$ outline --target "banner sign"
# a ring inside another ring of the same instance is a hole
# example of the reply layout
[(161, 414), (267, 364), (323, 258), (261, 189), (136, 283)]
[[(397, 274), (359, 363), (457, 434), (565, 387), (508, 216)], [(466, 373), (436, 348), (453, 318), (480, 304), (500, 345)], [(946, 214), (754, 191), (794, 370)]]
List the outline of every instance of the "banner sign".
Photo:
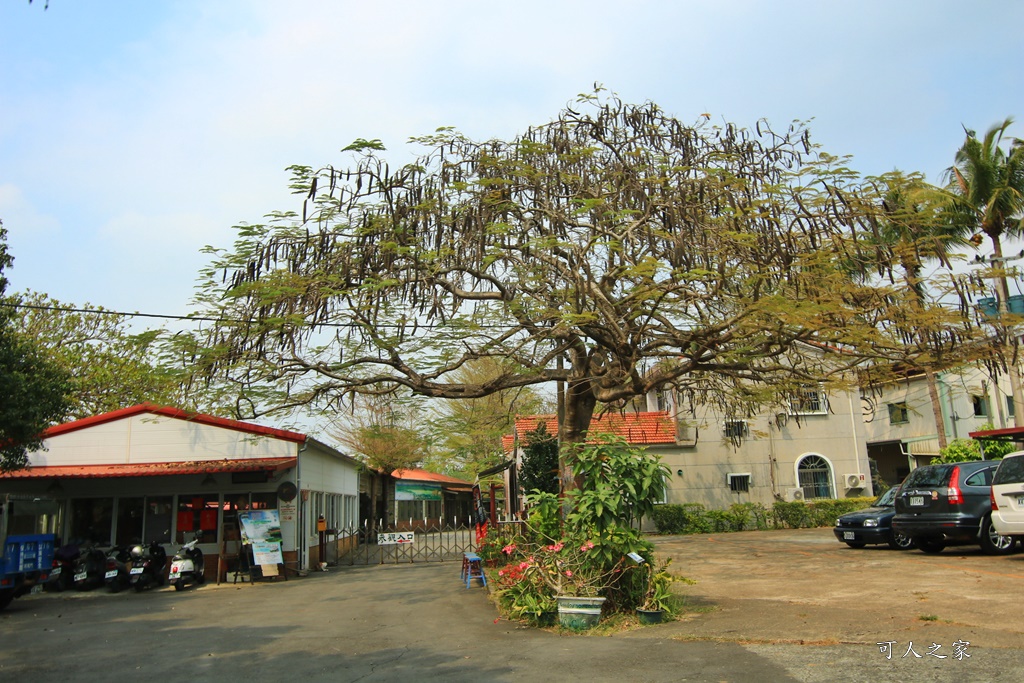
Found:
[(378, 545), (407, 544), (414, 544), (415, 532), (390, 532), (386, 533), (378, 533)]
[(420, 482), (406, 482), (400, 481), (396, 482), (395, 497), (396, 501), (442, 501), (442, 490), (440, 485)]
[(241, 526), (242, 541), (244, 545), (251, 545), (255, 564), (262, 565), (275, 565), (283, 562), (281, 525), (278, 510), (257, 510), (239, 511), (238, 516)]

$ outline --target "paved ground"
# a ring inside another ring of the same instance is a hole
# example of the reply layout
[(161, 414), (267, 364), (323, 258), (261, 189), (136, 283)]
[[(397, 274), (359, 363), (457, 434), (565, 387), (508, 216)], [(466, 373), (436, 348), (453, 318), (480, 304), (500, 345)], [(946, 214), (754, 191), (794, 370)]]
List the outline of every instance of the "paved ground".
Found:
[[(683, 588), (691, 608), (682, 621), (599, 637), (568, 636), (498, 620), (483, 588), (465, 589), (454, 563), (338, 569), (285, 583), (203, 587), (181, 593), (163, 590), (142, 594), (52, 594), (22, 598), (0, 615), (0, 681), (88, 681), (159, 672), (192, 680), (265, 681), (568, 681), (873, 681), (895, 678), (905, 681), (1017, 681), (1024, 666), (1024, 644), (1015, 607), (1021, 601), (1024, 555), (993, 559), (965, 549), (937, 556), (870, 549), (852, 552), (834, 540), (827, 529), (663, 538), (657, 544), (677, 559), (674, 568), (699, 582)], [(965, 659), (937, 659), (926, 654), (933, 641), (942, 646), (938, 653), (952, 655), (953, 640), (970, 640)], [(880, 641), (897, 641), (890, 660), (875, 645)], [(911, 639), (922, 659), (901, 656)]]

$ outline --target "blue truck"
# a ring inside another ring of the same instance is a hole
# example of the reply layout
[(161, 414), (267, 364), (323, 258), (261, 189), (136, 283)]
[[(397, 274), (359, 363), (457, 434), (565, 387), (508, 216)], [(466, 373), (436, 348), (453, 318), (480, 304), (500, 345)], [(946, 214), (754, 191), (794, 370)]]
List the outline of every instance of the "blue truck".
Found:
[(0, 548), (3, 552), (0, 556), (0, 610), (6, 608), (13, 599), (27, 593), (36, 585), (41, 585), (47, 581), (52, 570), (55, 538), (53, 534), (7, 534), (11, 519), (19, 512), (18, 505), (30, 509), (38, 505), (39, 500), (19, 501), (8, 495), (0, 494)]

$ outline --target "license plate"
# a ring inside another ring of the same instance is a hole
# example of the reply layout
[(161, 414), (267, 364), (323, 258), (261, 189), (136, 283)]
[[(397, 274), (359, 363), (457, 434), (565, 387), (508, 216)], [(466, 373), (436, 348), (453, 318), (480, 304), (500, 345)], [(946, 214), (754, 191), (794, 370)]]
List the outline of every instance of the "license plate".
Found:
[(75, 581), (84, 581), (87, 577), (87, 572), (82, 572), (74, 575), (74, 577), (73, 577)]
[(1017, 497), (1017, 503), (1019, 507), (1024, 507), (1024, 495)]
[(116, 577), (118, 573), (116, 569), (114, 570), (110, 570), (106, 572), (104, 576), (108, 579)]
[(133, 567), (130, 571), (131, 574), (134, 575), (142, 574), (145, 568), (141, 567)]
[(61, 567), (56, 567), (51, 570), (51, 577), (55, 576), (59, 576), (61, 573)]
[(855, 533), (851, 531), (845, 531), (844, 533), (843, 531), (843, 536), (844, 540), (854, 540), (856, 537)]
[(924, 506), (924, 496), (909, 496), (909, 506)]

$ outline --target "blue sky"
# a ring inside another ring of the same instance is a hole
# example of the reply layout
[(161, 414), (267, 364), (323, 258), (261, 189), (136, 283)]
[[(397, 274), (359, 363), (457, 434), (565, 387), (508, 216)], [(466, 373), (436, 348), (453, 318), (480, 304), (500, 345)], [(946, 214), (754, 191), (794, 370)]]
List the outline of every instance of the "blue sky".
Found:
[[(853, 168), (868, 175), (898, 168), (921, 171), (937, 182), (963, 138), (962, 124), (982, 131), (1009, 116), (1024, 116), (1024, 2), (930, 0), (645, 2), (530, 0), (504, 4), (454, 1), (376, 3), (339, 1), (187, 0), (136, 3), (70, 0), (6, 0), (0, 7), (0, 210), (16, 265), (8, 272), (12, 290), (39, 290), (67, 303), (100, 305), (117, 310), (178, 314), (187, 312), (204, 245), (231, 246), (234, 225), (301, 205), (287, 191), (286, 165), (346, 164), (340, 149), (356, 138), (380, 138), (400, 161), (408, 138), (450, 124), (475, 137), (509, 137), (549, 118), (597, 80), (629, 101), (653, 100), (686, 122), (710, 112), (713, 121), (751, 126), (761, 117), (780, 127), (795, 119), (811, 119), (812, 137), (829, 153), (854, 155)], [(1024, 118), (1010, 130), (1024, 138)]]

